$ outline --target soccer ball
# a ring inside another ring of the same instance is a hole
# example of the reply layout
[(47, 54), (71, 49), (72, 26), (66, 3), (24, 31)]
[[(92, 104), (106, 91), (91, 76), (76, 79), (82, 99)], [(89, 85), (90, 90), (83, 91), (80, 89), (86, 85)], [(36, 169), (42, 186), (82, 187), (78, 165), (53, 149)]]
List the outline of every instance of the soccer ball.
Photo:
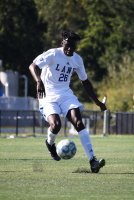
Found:
[(66, 160), (69, 159), (73, 158), (76, 153), (76, 146), (74, 142), (68, 139), (63, 139), (65, 140), (62, 140), (57, 144), (56, 149), (57, 153), (59, 157)]

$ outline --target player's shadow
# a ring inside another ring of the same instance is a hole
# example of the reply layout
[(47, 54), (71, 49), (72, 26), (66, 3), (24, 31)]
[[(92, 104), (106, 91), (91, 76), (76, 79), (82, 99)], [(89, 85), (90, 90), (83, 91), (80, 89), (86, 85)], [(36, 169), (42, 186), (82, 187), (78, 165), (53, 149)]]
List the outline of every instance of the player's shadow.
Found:
[[(83, 169), (85, 168), (82, 169), (78, 168), (78, 169), (72, 172), (73, 173), (93, 173), (88, 169)], [(130, 172), (126, 173), (115, 173), (117, 172), (113, 173), (115, 172), (111, 173), (113, 172), (109, 173), (102, 173), (104, 172), (98, 174), (104, 174), (102, 175), (107, 174), (127, 174), (128, 175), (129, 174), (134, 175), (134, 173), (128, 173)]]
[(88, 170), (83, 168), (83, 169), (78, 168), (78, 169), (72, 172), (73, 173), (91, 173), (91, 172), (88, 168)]
[(128, 173), (130, 172), (126, 173), (101, 173), (104, 174), (125, 174), (130, 175), (128, 174), (134, 175), (134, 173)]
[(22, 158), (16, 159), (17, 158), (13, 159), (9, 158), (10, 159), (0, 159), (1, 160), (18, 160), (27, 161), (34, 160), (32, 161), (37, 160), (44, 160), (42, 161), (46, 160), (50, 160), (51, 159), (47, 159), (41, 158), (43, 159), (36, 158), (30, 159), (32, 158), (28, 159), (30, 158), (26, 159), (25, 158), (23, 159), (24, 158), (20, 159)]
[(22, 171), (0, 171), (0, 173), (7, 173), (11, 172), (9, 173), (13, 172), (17, 172), (17, 173)]

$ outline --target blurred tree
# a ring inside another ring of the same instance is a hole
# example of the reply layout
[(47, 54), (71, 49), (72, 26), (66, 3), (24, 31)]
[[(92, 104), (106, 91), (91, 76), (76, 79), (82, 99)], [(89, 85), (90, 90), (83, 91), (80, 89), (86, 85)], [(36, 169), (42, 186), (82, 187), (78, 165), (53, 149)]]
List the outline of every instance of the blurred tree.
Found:
[(99, 90), (99, 94), (103, 97), (104, 94), (108, 96), (108, 108), (112, 111), (118, 110), (119, 111), (132, 111), (133, 103), (133, 99), (132, 99), (134, 92), (133, 93), (134, 87), (133, 77), (134, 61), (134, 52), (132, 51), (127, 55), (122, 57), (120, 63), (116, 62), (116, 66), (114, 62), (110, 64), (109, 63), (108, 72), (108, 76), (104, 78), (104, 79), (101, 84), (101, 90)]
[[(11, 68), (18, 71), (22, 74), (26, 74), (29, 78), (31, 76), (27, 68), (33, 59), (44, 50), (51, 48), (60, 46), (61, 41), (60, 30), (63, 28), (71, 29), (79, 33), (83, 39), (78, 45), (77, 52), (83, 57), (86, 70), (90, 79), (93, 83), (98, 82), (95, 87), (96, 92), (100, 94), (97, 90), (99, 90), (98, 84), (100, 85), (105, 76), (109, 77), (110, 72), (109, 68), (114, 62), (114, 66), (118, 68), (118, 63), (122, 61), (122, 57), (128, 55), (134, 48), (133, 40), (134, 30), (134, 5), (133, 0), (90, 0), (67, 0), (63, 1), (51, 0), (0, 0), (0, 55), (4, 62), (4, 68), (6, 69)], [(71, 86), (76, 92), (81, 101), (89, 101), (89, 99), (82, 90), (80, 83), (76, 76), (73, 76)], [(30, 87), (29, 95), (34, 95), (34, 88)], [(125, 68), (124, 64), (119, 72)], [(30, 83), (32, 86), (33, 82), (31, 77)]]
[[(84, 60), (88, 75), (95, 81), (100, 83), (105, 76), (109, 77), (110, 70), (108, 68), (114, 63), (115, 67), (120, 61), (122, 64), (122, 57), (128, 54), (134, 49), (134, 45), (132, 41), (134, 33), (134, 5), (133, 0), (129, 0), (127, 1), (123, 0), (119, 1), (115, 0), (85, 0), (84, 5), (86, 9), (88, 18), (88, 26), (83, 32), (84, 38), (78, 49)], [(123, 65), (121, 70), (120, 68), (120, 72), (127, 66)], [(97, 88), (100, 89), (102, 88)], [(125, 94), (125, 89), (124, 92)]]
[(47, 31), (45, 34), (45, 35), (47, 39), (47, 45), (45, 41), (44, 46), (46, 49), (53, 47), (57, 47), (61, 42), (61, 38), (60, 33), (61, 29), (65, 28), (74, 30), (75, 32), (80, 31), (85, 28), (88, 24), (87, 16), (84, 8), (81, 0), (69, 0), (63, 1), (61, 0), (57, 2), (57, 0), (35, 0), (37, 7), (39, 15), (46, 23), (47, 21)]
[(106, 42), (105, 52), (102, 57), (101, 62), (103, 59), (103, 63), (105, 66), (106, 61), (113, 61), (117, 62), (122, 60), (122, 55), (126, 54), (130, 51), (134, 49), (134, 44), (132, 43), (132, 39), (134, 35), (134, 14), (133, 9), (134, 11), (134, 5), (133, 0), (126, 0), (128, 1), (123, 0), (119, 1), (115, 0), (109, 0), (111, 1), (106, 1), (106, 4), (110, 10), (113, 15), (113, 17), (109, 19), (110, 24), (111, 28), (112, 28), (109, 36), (106, 40), (107, 44)]
[[(42, 17), (45, 22), (48, 22), (48, 29), (45, 34), (47, 42), (44, 44), (44, 48), (46, 49), (59, 46), (61, 40), (59, 32), (63, 28), (72, 29), (79, 32), (83, 38), (79, 44), (77, 50), (78, 53), (83, 57), (85, 65), (89, 78), (93, 81), (100, 83), (103, 79), (108, 73), (107, 69), (109, 65), (109, 62), (117, 62), (121, 61), (122, 55), (134, 48), (132, 42), (134, 31), (134, 11), (134, 5), (133, 0), (108, 0), (70, 0), (62, 1), (50, 0), (35, 0), (38, 10), (39, 15)], [(73, 75), (71, 87), (75, 90), (80, 100), (85, 101), (89, 101), (89, 100), (83, 91), (80, 86), (80, 82), (75, 75), (74, 77)]]
[[(43, 32), (46, 31), (46, 23), (42, 23), (41, 19), (41, 17), (39, 21), (38, 16), (38, 14), (36, 8), (36, 6), (33, 0), (0, 0), (0, 57), (3, 61), (3, 66), (4, 70), (9, 69), (11, 69), (17, 71), (21, 74), (25, 74), (27, 76), (31, 78), (31, 74), (29, 72), (28, 67), (29, 65), (32, 61), (39, 53), (43, 51)], [(32, 79), (29, 79), (29, 85), (30, 85), (28, 94), (32, 96), (35, 96), (35, 91), (31, 88), (34, 88), (31, 86), (33, 83)], [(21, 91), (22, 89), (21, 87), (20, 89), (20, 94), (25, 94)]]

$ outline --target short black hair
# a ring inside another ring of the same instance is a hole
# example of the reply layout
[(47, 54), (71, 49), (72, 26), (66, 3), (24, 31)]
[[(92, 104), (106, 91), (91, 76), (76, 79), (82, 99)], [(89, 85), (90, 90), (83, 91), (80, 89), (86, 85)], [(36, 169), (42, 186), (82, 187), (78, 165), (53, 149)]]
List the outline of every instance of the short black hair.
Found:
[(80, 35), (71, 30), (63, 30), (65, 29), (61, 30), (61, 34), (63, 38), (63, 39), (72, 38), (76, 40), (76, 41), (80, 41), (82, 39)]

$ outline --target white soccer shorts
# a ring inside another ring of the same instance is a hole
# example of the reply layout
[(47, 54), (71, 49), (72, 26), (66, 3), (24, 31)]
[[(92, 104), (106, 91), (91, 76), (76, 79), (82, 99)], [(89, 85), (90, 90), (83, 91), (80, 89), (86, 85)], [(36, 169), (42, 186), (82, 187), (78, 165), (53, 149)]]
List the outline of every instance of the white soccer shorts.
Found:
[(70, 109), (77, 108), (79, 107), (81, 113), (84, 107), (83, 104), (82, 104), (79, 102), (77, 97), (73, 94), (71, 95), (69, 94), (68, 96), (63, 95), (65, 96), (60, 95), (62, 96), (57, 96), (51, 99), (49, 98), (45, 98), (38, 102), (40, 102), (40, 107), (39, 109), (40, 111), (43, 115), (46, 121), (47, 121), (48, 116), (52, 114), (56, 114), (60, 115), (61, 113), (65, 118), (67, 114)]

